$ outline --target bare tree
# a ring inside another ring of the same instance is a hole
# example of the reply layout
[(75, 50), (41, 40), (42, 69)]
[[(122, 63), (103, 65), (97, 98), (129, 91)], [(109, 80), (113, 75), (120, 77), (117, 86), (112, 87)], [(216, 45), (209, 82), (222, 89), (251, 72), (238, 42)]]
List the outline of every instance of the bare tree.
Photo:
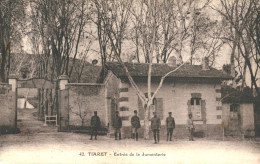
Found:
[[(79, 55), (85, 52), (87, 50), (84, 48), (80, 48), (81, 44), (81, 41), (85, 41), (87, 39), (86, 35), (85, 28), (89, 22), (90, 15), (88, 10), (89, 6), (89, 1), (85, 0), (73, 1), (69, 1), (55, 0), (51, 1), (47, 0), (30, 0), (30, 6), (31, 30), (30, 35), (35, 55), (37, 56), (35, 62), (38, 66), (36, 73), (41, 78), (47, 78), (54, 82), (60, 75), (65, 74), (69, 76), (69, 77), (75, 72), (74, 67), (76, 65), (76, 61)], [(51, 104), (51, 113), (53, 113), (53, 108), (57, 109), (58, 105), (58, 85), (56, 82), (56, 90), (53, 97), (53, 90), (49, 91), (49, 97)], [(84, 63), (81, 68), (83, 70)], [(45, 101), (43, 98), (41, 101)], [(47, 111), (47, 105), (46, 108)]]
[[(88, 54), (90, 50), (90, 46), (92, 45), (92, 41), (89, 41), (87, 44), (87, 46), (85, 52), (81, 52), (78, 56), (77, 63), (75, 61), (74, 68), (74, 73), (76, 76), (76, 80), (79, 84), (80, 83), (81, 77), (87, 61)], [(69, 76), (71, 77), (74, 75)]]
[[(158, 87), (152, 96), (151, 89), (151, 80), (152, 64), (153, 60), (156, 56), (156, 45), (157, 45), (156, 41), (158, 29), (158, 22), (156, 21), (158, 16), (157, 14), (159, 11), (158, 2), (154, 0), (147, 1), (141, 1), (142, 6), (141, 9), (143, 9), (142, 13), (139, 13), (142, 17), (135, 15), (135, 18), (139, 19), (140, 24), (144, 27), (139, 29), (143, 31), (142, 38), (143, 50), (145, 53), (146, 60), (149, 64), (149, 69), (148, 73), (147, 86), (148, 96), (146, 97), (145, 95), (139, 88), (130, 74), (122, 59), (121, 52), (120, 42), (124, 35), (127, 28), (127, 21), (125, 21), (129, 19), (131, 9), (129, 5), (130, 1), (124, 3), (128, 4), (122, 9), (125, 14), (117, 16), (124, 20), (118, 28), (114, 28), (110, 21), (106, 20), (110, 13), (104, 12), (103, 11), (109, 5), (103, 6), (96, 1), (96, 6), (101, 13), (107, 13), (101, 18), (104, 23), (105, 33), (109, 39), (115, 56), (117, 60), (123, 67), (126, 72), (129, 81), (132, 87), (134, 88), (142, 102), (145, 109), (145, 113), (144, 128), (145, 129), (144, 138), (147, 139), (149, 138), (149, 114), (151, 109), (151, 105), (155, 96), (162, 86), (164, 79), (171, 73), (179, 69), (185, 62), (183, 64), (164, 75), (161, 79), (160, 83)], [(116, 6), (116, 3), (112, 4)], [(122, 37), (120, 39), (117, 37)]]
[[(71, 113), (72, 113), (78, 116), (81, 120), (81, 125), (83, 128), (84, 124), (86, 115), (87, 117), (87, 112), (86, 101), (80, 97), (77, 97), (77, 99), (75, 99), (74, 104), (74, 106), (76, 106), (78, 110), (76, 111), (72, 111), (74, 110), (70, 109)], [(84, 110), (83, 108), (84, 106)]]
[(258, 23), (259, 17), (259, 0), (235, 0), (233, 1), (221, 0), (221, 4), (223, 9), (216, 9), (227, 21), (229, 23), (232, 43), (233, 43), (231, 58), (231, 65), (234, 61), (234, 53), (237, 46), (239, 54), (243, 57), (244, 61), (244, 67), (248, 68), (250, 74), (252, 86), (256, 89), (257, 94), (260, 95), (260, 92), (257, 83), (257, 77), (256, 77), (259, 67), (259, 50), (258, 33), (259, 21)]
[(25, 18), (26, 20), (25, 13), (26, 4), (24, 0), (19, 1), (7, 0), (2, 0), (0, 3), (0, 46), (1, 52), (0, 50), (1, 56), (1, 78), (2, 82), (6, 82), (8, 76), (10, 71), (11, 62), (11, 49), (19, 48), (16, 46), (21, 46), (21, 41), (22, 35), (24, 32), (23, 28), (25, 25)]
[[(75, 1), (65, 1), (57, 0), (53, 1), (43, 0), (31, 0), (31, 4), (32, 34), (32, 42), (34, 42), (34, 46), (37, 53), (39, 53), (40, 62), (45, 64), (43, 66), (45, 77), (51, 75), (48, 75), (48, 69), (56, 71), (52, 73), (51, 79), (58, 76), (62, 74), (67, 74), (69, 77), (72, 74), (75, 63), (77, 56), (83, 50), (79, 50), (80, 44), (81, 41), (85, 40), (85, 27), (89, 22), (90, 16), (88, 8), (89, 3), (85, 0)], [(71, 59), (72, 57), (72, 62), (70, 63)]]

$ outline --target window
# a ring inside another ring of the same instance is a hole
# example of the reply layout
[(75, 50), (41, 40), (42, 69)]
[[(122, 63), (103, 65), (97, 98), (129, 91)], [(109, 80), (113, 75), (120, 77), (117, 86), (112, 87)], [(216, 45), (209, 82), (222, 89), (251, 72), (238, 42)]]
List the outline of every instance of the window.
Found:
[[(153, 116), (153, 112), (157, 112), (158, 113), (157, 109), (157, 100), (158, 99), (154, 98), (152, 103), (151, 106), (150, 110), (151, 108), (150, 113), (150, 120)], [(158, 115), (157, 113), (157, 117)]]
[(140, 119), (140, 120), (144, 120), (144, 117), (145, 113), (141, 99), (138, 97), (138, 115)]
[(193, 119), (194, 120), (202, 120), (201, 104), (201, 98), (191, 98), (191, 111)]
[[(153, 116), (153, 112), (157, 111), (157, 99), (155, 98), (154, 97), (151, 105), (150, 108), (150, 118), (149, 116), (150, 120)], [(148, 93), (145, 93), (145, 97), (148, 98)], [(151, 96), (153, 96), (153, 94), (155, 93), (151, 92)]]
[(231, 104), (230, 107), (230, 119), (238, 119), (238, 116), (239, 104)]
[[(161, 98), (154, 98), (153, 101), (152, 106), (151, 104), (150, 117), (151, 119), (153, 116), (153, 112), (155, 111), (157, 112), (157, 116), (161, 118), (162, 120), (163, 118), (163, 99)], [(138, 113), (140, 120), (144, 120), (144, 118), (145, 112), (143, 107), (142, 102), (138, 96), (138, 107), (139, 113)]]

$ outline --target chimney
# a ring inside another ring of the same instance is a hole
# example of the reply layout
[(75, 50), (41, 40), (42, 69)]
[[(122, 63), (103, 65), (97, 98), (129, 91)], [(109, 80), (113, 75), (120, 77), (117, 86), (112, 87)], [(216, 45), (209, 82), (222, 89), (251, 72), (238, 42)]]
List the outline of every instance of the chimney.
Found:
[(175, 56), (171, 56), (170, 58), (169, 56), (168, 63), (167, 64), (172, 67), (177, 67), (176, 61), (176, 57)]
[(204, 57), (202, 60), (202, 70), (209, 70), (209, 61), (208, 57)]

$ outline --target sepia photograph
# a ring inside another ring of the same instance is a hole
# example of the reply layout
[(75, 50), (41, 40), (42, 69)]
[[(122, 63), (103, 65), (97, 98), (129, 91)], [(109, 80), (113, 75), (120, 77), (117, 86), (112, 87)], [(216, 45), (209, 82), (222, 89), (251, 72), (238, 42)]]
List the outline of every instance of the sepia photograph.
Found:
[(260, 164), (260, 0), (0, 0), (0, 164), (83, 164), (87, 163), (102, 164), (157, 164), (161, 163), (180, 164)]

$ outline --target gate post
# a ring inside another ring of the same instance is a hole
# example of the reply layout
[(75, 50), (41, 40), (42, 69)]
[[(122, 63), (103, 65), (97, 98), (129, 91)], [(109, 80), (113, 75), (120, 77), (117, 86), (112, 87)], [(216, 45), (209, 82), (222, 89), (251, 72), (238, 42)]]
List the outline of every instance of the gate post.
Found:
[(58, 85), (59, 89), (58, 94), (58, 118), (59, 126), (59, 130), (60, 132), (65, 125), (66, 127), (66, 117), (67, 115), (65, 111), (68, 109), (64, 109), (69, 105), (68, 98), (68, 91), (64, 90), (66, 89), (66, 86), (69, 82), (69, 77), (66, 75), (60, 75), (58, 79)]
[(8, 82), (11, 86), (12, 92), (16, 93), (15, 94), (14, 99), (15, 99), (14, 103), (15, 103), (14, 107), (15, 105), (15, 110), (14, 108), (15, 112), (14, 124), (16, 131), (17, 129), (17, 88), (18, 82), (17, 84), (18, 78), (15, 74), (10, 74), (8, 78)]
[(11, 75), (10, 74), (8, 78), (8, 82), (12, 87), (12, 91), (15, 92), (17, 87), (17, 81), (18, 77), (16, 75), (12, 74)]
[(59, 76), (59, 90), (64, 90), (66, 85), (66, 83), (67, 85), (69, 81), (69, 77), (66, 75), (63, 75)]

